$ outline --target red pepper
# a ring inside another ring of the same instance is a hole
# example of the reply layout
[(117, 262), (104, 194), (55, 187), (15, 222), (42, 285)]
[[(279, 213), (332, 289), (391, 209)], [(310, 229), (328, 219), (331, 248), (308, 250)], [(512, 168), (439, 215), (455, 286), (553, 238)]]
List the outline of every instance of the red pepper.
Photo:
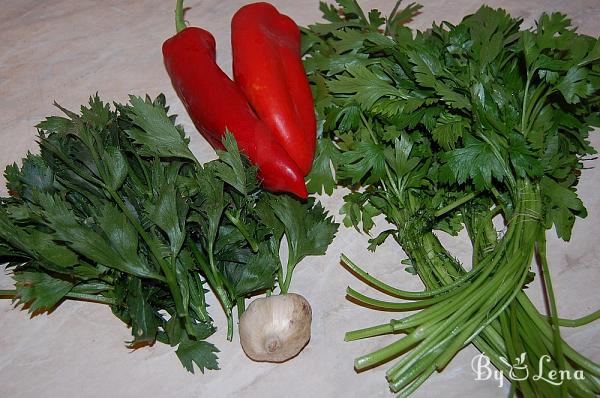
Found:
[(265, 123), (258, 119), (241, 90), (220, 68), (216, 62), (216, 46), (214, 37), (206, 30), (194, 27), (186, 28), (182, 18), (181, 1), (178, 1), (178, 34), (164, 42), (162, 49), (166, 68), (175, 89), (196, 127), (214, 148), (222, 148), (221, 139), (227, 128), (233, 134), (241, 151), (259, 168), (259, 176), (263, 181), (263, 186), (269, 190), (289, 192), (303, 198), (308, 197), (303, 178), (303, 173), (277, 140)]
[(294, 21), (287, 16), (279, 13), (275, 7), (268, 3), (261, 2), (247, 5), (239, 9), (232, 19), (231, 28), (232, 36), (233, 70), (235, 80), (258, 115), (272, 130), (283, 147), (306, 175), (311, 170), (316, 144), (316, 123), (313, 99), (308, 80), (301, 61), (301, 41), (300, 30)]

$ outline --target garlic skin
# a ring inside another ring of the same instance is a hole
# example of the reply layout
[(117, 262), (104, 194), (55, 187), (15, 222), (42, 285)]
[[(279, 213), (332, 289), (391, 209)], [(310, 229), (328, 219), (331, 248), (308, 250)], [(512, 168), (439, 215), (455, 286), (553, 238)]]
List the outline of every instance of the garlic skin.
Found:
[(255, 361), (278, 362), (283, 362), (297, 355), (310, 340), (311, 333), (312, 311), (309, 303), (303, 296), (292, 293), (287, 294), (271, 296), (254, 300), (242, 315), (239, 324), (239, 334), (242, 347), (247, 356)]

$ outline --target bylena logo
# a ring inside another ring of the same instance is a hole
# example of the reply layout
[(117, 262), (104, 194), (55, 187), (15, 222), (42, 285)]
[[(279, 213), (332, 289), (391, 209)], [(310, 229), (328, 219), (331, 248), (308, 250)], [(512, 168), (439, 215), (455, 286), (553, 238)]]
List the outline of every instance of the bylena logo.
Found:
[(506, 367), (508, 372), (495, 368), (488, 357), (483, 353), (474, 357), (471, 363), (472, 369), (476, 375), (475, 380), (493, 380), (497, 381), (499, 387), (503, 387), (505, 378), (512, 382), (525, 380), (530, 377), (535, 381), (543, 381), (556, 386), (560, 385), (566, 380), (584, 380), (585, 378), (582, 370), (577, 370), (573, 371), (567, 370), (549, 370), (545, 367), (551, 360), (550, 355), (544, 355), (539, 359), (537, 371), (531, 372), (526, 361), (526, 353), (523, 353), (511, 363), (505, 357), (499, 357)]

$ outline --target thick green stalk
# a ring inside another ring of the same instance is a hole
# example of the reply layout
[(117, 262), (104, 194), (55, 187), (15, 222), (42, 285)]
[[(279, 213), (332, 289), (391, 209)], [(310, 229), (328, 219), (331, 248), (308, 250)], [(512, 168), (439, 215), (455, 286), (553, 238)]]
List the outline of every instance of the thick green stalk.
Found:
[[(530, 205), (539, 203), (534, 188), (526, 182), (513, 192), (520, 192), (519, 206), (515, 212), (515, 217), (511, 222), (507, 233), (502, 240), (502, 249), (494, 252), (478, 265), (478, 269), (496, 269), (496, 265), (503, 265), (485, 286), (491, 290), (478, 289), (476, 293), (467, 288), (465, 297), (468, 304), (452, 315), (439, 326), (431, 329), (435, 323), (427, 322), (428, 328), (422, 329), (420, 333), (427, 333), (426, 339), (415, 342), (415, 330), (409, 331), (409, 337), (381, 350), (374, 355), (368, 355), (360, 358), (357, 363), (361, 368), (385, 361), (405, 350), (409, 343), (416, 343), (415, 348), (387, 373), (392, 385), (400, 380), (402, 385), (406, 385), (406, 374), (418, 361), (428, 357), (432, 351), (445, 348), (441, 353), (438, 365), (443, 366), (459, 350), (472, 339), (487, 351), (492, 347), (507, 349), (498, 337), (498, 323), (493, 318), (499, 315), (519, 293), (523, 282), (528, 272), (533, 250), (533, 242), (529, 241), (531, 247), (527, 250), (521, 243), (524, 236), (530, 236), (541, 227), (533, 215), (539, 213), (539, 208)], [(444, 257), (445, 252), (433, 234), (425, 234), (426, 240), (422, 235), (418, 242), (412, 242), (408, 231), (401, 231), (399, 242), (408, 254), (424, 282), (428, 288), (436, 288), (443, 284), (452, 283), (453, 277), (461, 274), (456, 266), (448, 267), (450, 256)], [(357, 338), (394, 331), (394, 321), (389, 324), (367, 329), (347, 335), (347, 339)], [(445, 330), (453, 330), (460, 328), (459, 338), (453, 340), (441, 332)], [(505, 351), (501, 355), (490, 355), (500, 367), (499, 358), (508, 356)], [(474, 280), (487, 281), (488, 272), (484, 272)], [(482, 312), (470, 312), (473, 305), (480, 305), (483, 297), (487, 297), (481, 307), (473, 309)], [(469, 319), (469, 327), (461, 326), (461, 319)], [(400, 226), (406, 225), (403, 220), (397, 219), (393, 222)], [(481, 338), (489, 338), (491, 344), (486, 344)], [(421, 314), (432, 310), (432, 306), (421, 312)], [(476, 295), (474, 303), (468, 299)], [(419, 272), (428, 267), (430, 272)], [(471, 281), (470, 285), (480, 285)], [(456, 301), (461, 302), (459, 294)], [(509, 264), (503, 263), (509, 258)], [(434, 242), (429, 244), (423, 242)]]

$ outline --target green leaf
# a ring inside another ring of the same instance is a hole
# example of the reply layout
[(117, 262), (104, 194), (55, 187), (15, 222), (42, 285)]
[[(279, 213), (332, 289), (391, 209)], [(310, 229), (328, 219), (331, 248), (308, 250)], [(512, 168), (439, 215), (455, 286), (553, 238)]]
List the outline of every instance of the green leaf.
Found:
[(154, 202), (148, 202), (145, 207), (147, 217), (168, 235), (171, 252), (177, 254), (181, 248), (185, 240), (185, 221), (188, 210), (187, 206), (183, 200), (178, 194), (173, 185), (164, 183), (158, 186), (160, 189), (155, 195)]
[(109, 104), (104, 104), (99, 97), (97, 94), (89, 98), (89, 107), (81, 106), (81, 121), (91, 128), (97, 131), (101, 131), (107, 127), (113, 117)]
[(78, 264), (78, 258), (76, 254), (65, 246), (57, 244), (52, 240), (52, 236), (43, 232), (36, 230), (31, 232), (29, 241), (27, 243), (39, 256), (38, 258), (43, 261), (42, 266), (53, 271), (64, 273), (68, 273), (70, 268)]
[(369, 184), (375, 181), (382, 179), (385, 175), (386, 158), (385, 147), (370, 140), (361, 140), (356, 146), (354, 150), (343, 153), (340, 158), (340, 169), (338, 175), (340, 179), (350, 179), (353, 184), (365, 179), (365, 183)]
[(470, 127), (468, 120), (460, 116), (445, 112), (438, 118), (436, 126), (432, 129), (432, 136), (435, 141), (439, 143), (444, 150), (454, 149), (455, 145), (463, 135), (463, 132), (468, 131)]
[(64, 200), (56, 196), (36, 192), (36, 200), (44, 210), (48, 226), (53, 229), (56, 239), (66, 242), (69, 247), (76, 252), (99, 264), (141, 277), (163, 279), (146, 264), (137, 260), (133, 262), (129, 259), (123, 258), (108, 239), (96, 232), (88, 226), (79, 222)]
[(335, 173), (339, 166), (340, 152), (330, 139), (323, 138), (317, 141), (317, 145), (315, 157), (311, 171), (307, 177), (307, 190), (312, 193), (324, 193), (331, 195), (336, 187)]
[(333, 94), (353, 94), (351, 98), (359, 104), (365, 110), (369, 110), (377, 100), (383, 97), (402, 98), (406, 96), (406, 93), (395, 87), (388, 81), (384, 80), (364, 66), (360, 65), (350, 65), (345, 68), (349, 75), (344, 75), (338, 76), (336, 80), (330, 80), (327, 85)]
[(442, 154), (442, 158), (445, 163), (442, 169), (442, 175), (445, 176), (445, 180), (451, 182), (455, 181), (459, 184), (463, 184), (471, 179), (478, 191), (487, 188), (491, 188), (493, 178), (501, 182), (505, 176), (505, 169), (503, 164), (495, 154), (489, 144), (475, 139), (470, 136), (465, 136), (465, 146)]
[(541, 193), (545, 208), (545, 220), (546, 228), (551, 228), (554, 224), (558, 237), (566, 241), (570, 241), (572, 228), (574, 224), (576, 215), (583, 218), (587, 216), (587, 212), (582, 202), (574, 190), (559, 184), (552, 179), (547, 177), (543, 177), (540, 182)]
[(510, 160), (516, 175), (520, 177), (540, 177), (544, 171), (539, 159), (537, 158), (529, 148), (523, 136), (519, 134), (514, 134), (510, 136), (509, 149), (509, 154)]
[(392, 15), (388, 16), (389, 21), (388, 25), (391, 32), (396, 33), (398, 28), (411, 20), (418, 15), (423, 7), (422, 5), (415, 3), (411, 3), (404, 8), (399, 10), (397, 10), (401, 2), (401, 0), (397, 0), (395, 7), (394, 7), (397, 11)]
[(394, 229), (389, 229), (382, 232), (374, 238), (369, 239), (369, 243), (368, 250), (374, 252), (378, 246), (380, 246), (385, 243), (385, 242), (389, 236), (393, 236), (396, 232), (396, 230)]
[(385, 18), (382, 15), (380, 11), (376, 9), (373, 9), (369, 11), (368, 16), (369, 23), (372, 29), (375, 30), (379, 29), (385, 22)]
[(17, 297), (20, 303), (29, 305), (28, 312), (35, 313), (39, 311), (49, 311), (57, 305), (73, 287), (72, 283), (65, 280), (55, 278), (46, 273), (34, 272), (16, 272), (13, 276), (17, 293)]
[(187, 339), (184, 339), (179, 345), (176, 351), (177, 356), (187, 371), (194, 373), (194, 362), (198, 368), (203, 374), (205, 369), (214, 370), (218, 370), (219, 368), (216, 353), (220, 351), (213, 345), (205, 341), (195, 341)]
[(136, 230), (130, 223), (124, 214), (115, 206), (111, 204), (106, 204), (101, 210), (98, 216), (98, 222), (101, 228), (111, 245), (119, 254), (123, 258), (132, 263), (140, 261), (138, 257), (138, 235)]
[(105, 165), (104, 181), (113, 191), (117, 191), (123, 183), (128, 173), (128, 165), (124, 156), (118, 148), (109, 145), (102, 153), (102, 164)]
[(136, 96), (130, 96), (130, 102), (132, 106), (126, 109), (129, 117), (137, 128), (132, 128), (126, 131), (130, 138), (138, 145), (140, 145), (140, 153), (148, 156), (169, 157), (178, 157), (190, 160), (195, 161), (195, 157), (188, 148), (188, 142), (167, 115), (165, 108)]
[(364, 23), (368, 23), (368, 22), (362, 9), (356, 0), (336, 0), (336, 1), (343, 11), (345, 19), (350, 20), (357, 19)]
[(588, 97), (596, 91), (592, 84), (587, 81), (587, 71), (579, 67), (575, 66), (570, 68), (564, 78), (559, 81), (557, 88), (562, 94), (567, 102), (571, 104), (575, 104)]
[(189, 305), (190, 299), (190, 290), (191, 292), (189, 273), (194, 267), (193, 262), (191, 255), (188, 251), (182, 251), (178, 257), (175, 262), (175, 276), (179, 290), (181, 294), (184, 312), (188, 312)]
[(151, 290), (143, 286), (141, 279), (137, 278), (129, 278), (128, 285), (128, 289), (127, 302), (129, 314), (131, 318), (132, 333), (133, 339), (132, 345), (136, 346), (141, 345), (150, 345), (154, 343), (158, 330), (158, 320), (153, 308), (148, 302), (148, 300)]
[(344, 52), (356, 50), (362, 47), (364, 41), (366, 37), (362, 31), (348, 28), (336, 31), (332, 34), (338, 39), (333, 42), (333, 46), (337, 54), (343, 54)]
[(328, 4), (320, 0), (319, 4), (319, 8), (323, 15), (323, 18), (328, 21), (333, 22), (338, 22), (342, 20), (338, 13), (338, 9), (333, 5), (332, 4)]
[(55, 175), (52, 169), (50, 169), (41, 156), (28, 153), (26, 158), (23, 159), (20, 172), (15, 165), (12, 169), (7, 168), (6, 172), (10, 190), (24, 199), (30, 201), (34, 191), (53, 193), (56, 189)]
[(216, 178), (213, 174), (205, 172), (196, 173), (196, 179), (199, 189), (196, 208), (201, 214), (199, 219), (198, 219), (208, 246), (212, 246), (216, 239), (224, 209), (227, 205), (224, 198), (224, 185), (222, 181)]
[(408, 58), (413, 65), (413, 70), (415, 73), (415, 80), (425, 87), (434, 88), (438, 85), (437, 79), (445, 76), (442, 65), (435, 55), (430, 50), (424, 49), (419, 49), (417, 50), (407, 51)]
[(271, 250), (268, 242), (262, 242), (257, 253), (248, 257), (246, 263), (229, 263), (225, 265), (224, 274), (231, 283), (237, 297), (244, 297), (252, 293), (274, 288), (276, 275), (279, 267), (278, 263), (279, 259)]
[(64, 134), (68, 132), (73, 129), (73, 123), (70, 119), (62, 117), (56, 116), (50, 116), (43, 121), (37, 124), (35, 127), (46, 132), (51, 133)]
[(239, 152), (237, 144), (233, 135), (227, 130), (223, 139), (223, 145), (227, 151), (217, 151), (220, 161), (214, 163), (216, 173), (219, 178), (242, 194), (247, 195), (258, 187), (258, 181), (256, 177), (257, 168), (249, 163)]
[(322, 206), (318, 203), (313, 205), (311, 202), (303, 203), (296, 199), (286, 195), (281, 195), (277, 196), (273, 196), (270, 204), (276, 216), (280, 220), (284, 227), (289, 249), (289, 256), (291, 264), (297, 264), (305, 257), (311, 255), (323, 255), (332, 241), (338, 228), (338, 224), (334, 223), (332, 217), (327, 215)]

